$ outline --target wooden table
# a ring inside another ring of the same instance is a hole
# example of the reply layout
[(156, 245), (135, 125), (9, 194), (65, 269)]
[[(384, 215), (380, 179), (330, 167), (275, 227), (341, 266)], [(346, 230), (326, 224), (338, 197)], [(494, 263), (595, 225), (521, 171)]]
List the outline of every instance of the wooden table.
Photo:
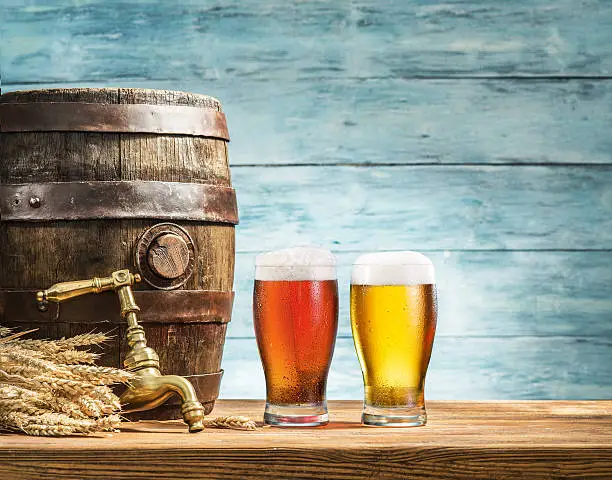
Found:
[[(429, 425), (421, 428), (386, 428), (362, 427), (359, 423), (361, 403), (353, 401), (330, 401), (331, 424), (326, 427), (295, 429), (263, 428), (249, 432), (210, 429), (198, 434), (189, 434), (181, 422), (142, 422), (125, 425), (120, 433), (86, 437), (59, 438), (40, 438), (11, 435), (0, 435), (0, 475), (1, 479), (124, 479), (185, 478), (320, 478), (329, 479), (352, 478), (514, 479), (612, 478), (612, 401), (508, 402), (428, 402)], [(263, 401), (219, 401), (214, 415), (241, 414), (257, 419), (262, 417)]]

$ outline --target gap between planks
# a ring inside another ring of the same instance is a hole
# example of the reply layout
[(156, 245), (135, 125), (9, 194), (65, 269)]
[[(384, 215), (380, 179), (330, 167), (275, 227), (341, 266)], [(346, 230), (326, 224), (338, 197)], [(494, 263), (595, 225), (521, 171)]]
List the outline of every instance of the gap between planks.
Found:
[[(466, 81), (481, 81), (486, 80), (506, 82), (524, 81), (565, 82), (586, 80), (591, 81), (612, 81), (612, 75), (591, 75), (587, 74), (563, 75), (532, 75), (528, 74), (510, 75), (465, 75), (461, 74), (427, 75), (418, 75), (355, 76), (331, 77), (325, 76), (297, 78), (292, 81), (298, 82), (318, 82), (322, 81), (329, 82), (357, 81), (362, 82), (392, 80), (417, 81), (457, 80)], [(59, 79), (51, 81), (28, 81), (14, 80), (2, 84), (2, 86), (9, 87), (15, 86), (66, 85), (72, 84), (77, 85), (84, 83), (96, 83), (108, 85), (113, 82), (121, 81), (132, 82), (167, 82), (183, 80), (179, 78), (165, 77), (142, 77), (120, 76), (106, 79), (96, 78), (91, 78), (63, 80)], [(248, 80), (265, 83), (270, 80), (266, 77), (250, 78)], [(213, 78), (208, 81), (215, 82)]]
[(264, 168), (297, 167), (347, 167), (351, 168), (402, 167), (475, 167), (479, 168), (484, 167), (579, 167), (601, 167), (605, 169), (612, 167), (612, 163), (599, 163), (557, 162), (537, 162), (529, 163), (517, 161), (504, 163), (498, 162), (481, 163), (473, 162), (460, 163), (460, 162), (449, 163), (433, 162), (418, 162), (402, 163), (398, 162), (378, 163), (350, 163), (346, 162), (328, 163), (317, 162), (303, 163), (268, 163), (260, 164), (242, 163), (230, 164), (230, 168)]
[[(546, 248), (538, 249), (495, 249), (420, 249), (419, 251), (424, 254), (431, 253), (605, 253), (612, 252), (612, 248), (585, 248), (567, 249), (569, 248), (555, 249)], [(236, 254), (257, 254), (262, 253), (263, 250), (256, 250), (241, 249), (236, 250)], [(370, 250), (342, 250), (341, 254), (352, 254), (357, 255), (366, 252)], [(387, 249), (384, 251), (404, 251), (400, 249)]]
[[(516, 334), (502, 335), (498, 334), (484, 335), (464, 334), (466, 335), (450, 334), (436, 334), (434, 338), (463, 339), (523, 339), (542, 338), (550, 340), (559, 339), (573, 339), (585, 342), (596, 340), (605, 345), (610, 344), (612, 347), (612, 341), (605, 338), (602, 339), (602, 336), (565, 334), (561, 335), (557, 334), (528, 334), (522, 335)], [(229, 338), (237, 340), (250, 340), (256, 338), (255, 335), (245, 336), (236, 336), (226, 335), (226, 338)], [(341, 334), (334, 337), (337, 339), (353, 339), (353, 335)]]

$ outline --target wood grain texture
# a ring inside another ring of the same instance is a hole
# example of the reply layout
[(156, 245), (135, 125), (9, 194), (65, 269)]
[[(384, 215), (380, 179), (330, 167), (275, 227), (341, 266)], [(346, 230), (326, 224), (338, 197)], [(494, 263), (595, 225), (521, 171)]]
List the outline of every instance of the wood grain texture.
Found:
[[(11, 183), (122, 180), (144, 180), (207, 183), (231, 187), (230, 175), (225, 142), (216, 139), (171, 135), (137, 134), (107, 134), (72, 132), (37, 132), (33, 133), (3, 134), (0, 144), (0, 183)], [(147, 220), (55, 222), (51, 225), (14, 224), (10, 231), (1, 229), (5, 268), (0, 272), (0, 284), (5, 288), (38, 288), (66, 279), (72, 274), (87, 277), (109, 274), (107, 270), (133, 265), (133, 246), (141, 233), (157, 221)], [(133, 103), (180, 105), (189, 104), (220, 109), (219, 102), (209, 97), (180, 92), (168, 92), (147, 90), (105, 89), (98, 90), (82, 89), (51, 89), (34, 93), (16, 92), (1, 96), (3, 102), (39, 101)], [(213, 225), (187, 221), (186, 227), (203, 252), (211, 253), (211, 262), (204, 255), (199, 258), (195, 271), (185, 288), (230, 290), (233, 282), (234, 228), (229, 225)], [(224, 245), (218, 252), (215, 246)]]
[[(187, 77), (176, 80), (134, 81), (119, 79), (111, 82), (123, 86), (177, 89), (212, 94), (222, 99), (232, 140), (230, 144), (232, 165), (325, 164), (542, 164), (612, 164), (608, 134), (612, 126), (612, 81), (572, 80), (553, 82), (538, 80), (406, 80), (400, 79), (346, 80), (312, 79), (300, 82), (268, 79), (263, 71), (257, 78), (229, 77), (212, 81)], [(103, 86), (109, 84), (82, 80), (71, 86)], [(2, 91), (32, 88), (27, 85), (8, 85)]]
[[(612, 398), (612, 343), (609, 338), (548, 336), (544, 337), (457, 337), (439, 336), (435, 339), (425, 387), (425, 399), (472, 400), (480, 399), (503, 400), (515, 399), (530, 400), (542, 399), (555, 400), (568, 399), (583, 400)], [(226, 372), (221, 387), (220, 398), (265, 398), (265, 380), (255, 340), (251, 338), (240, 339), (227, 338), (222, 366)], [(363, 399), (362, 376), (352, 339), (344, 337), (337, 340), (327, 386), (327, 394), (329, 399)]]
[[(330, 426), (314, 429), (286, 429), (264, 428), (251, 432), (206, 430), (198, 435), (189, 435), (180, 423), (141, 422), (124, 426), (121, 433), (100, 437), (49, 439), (9, 435), (0, 437), (0, 463), (6, 479), (45, 478), (113, 478), (124, 479), (147, 478), (347, 478), (512, 479), (519, 478), (542, 479), (565, 478), (598, 479), (609, 478), (612, 466), (612, 402), (514, 402), (494, 403), (428, 402), (429, 425), (425, 427), (410, 429), (365, 428), (358, 424), (361, 402), (330, 402)], [(259, 418), (263, 409), (262, 401), (221, 401), (215, 410), (216, 415), (239, 414)]]
[[(437, 335), (458, 336), (592, 336), (610, 339), (612, 335), (612, 252), (455, 252), (425, 252), (435, 265), (438, 285), (439, 315)], [(235, 298), (233, 319), (227, 330), (230, 337), (253, 337), (252, 298), (255, 254), (238, 253), (236, 261)], [(360, 252), (341, 252), (337, 254), (340, 304), (339, 336), (350, 336), (349, 301), (350, 272), (352, 264)], [(407, 243), (404, 248), (410, 248), (411, 244)]]
[(496, 249), (612, 249), (612, 166), (586, 167), (414, 167), (358, 168), (360, 167), (234, 169), (233, 182), (237, 189), (241, 215), (237, 251), (281, 248), (302, 243), (318, 243), (339, 251), (399, 249), (427, 250)]
[(5, 46), (3, 50), (4, 81), (9, 83), (95, 80), (146, 79), (179, 80), (189, 77), (211, 82), (228, 77), (247, 78), (269, 78), (292, 81), (324, 77), (334, 79), (353, 78), (470, 75), (612, 75), (612, 55), (607, 47), (612, 29), (612, 8), (607, 0), (584, 0), (578, 9), (572, 0), (498, 2), (491, 0), (470, 1), (462, 0), (435, 4), (420, 0), (378, 2), (374, 0), (289, 2), (269, 0), (246, 4), (237, 0), (214, 2), (183, 0), (170, 3), (145, 1), (99, 0), (29, 3), (10, 0), (3, 2)]
[[(297, 83), (270, 80), (261, 82), (226, 79), (212, 83), (206, 88), (223, 99), (232, 135), (232, 165), (259, 164), (528, 164), (538, 163), (611, 164), (612, 158), (607, 132), (612, 128), (612, 81), (598, 82), (583, 80), (560, 82), (496, 80), (405, 80), (387, 79), (360, 81), (354, 80), (335, 81), (316, 79)], [(203, 91), (198, 83), (190, 82), (185, 87)]]

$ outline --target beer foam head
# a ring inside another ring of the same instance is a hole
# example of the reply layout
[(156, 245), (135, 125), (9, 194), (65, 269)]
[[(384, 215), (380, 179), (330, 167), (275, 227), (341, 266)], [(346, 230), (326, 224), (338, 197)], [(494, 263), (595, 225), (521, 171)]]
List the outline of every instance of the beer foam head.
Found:
[(410, 285), (435, 284), (435, 272), (432, 262), (423, 254), (411, 251), (403, 251), (401, 252), (382, 252), (366, 254), (358, 257), (353, 266), (351, 283), (355, 285)]
[(329, 250), (315, 247), (293, 247), (257, 255), (255, 262), (255, 279), (260, 280), (280, 281), (303, 280), (336, 280), (336, 263), (335, 258)]

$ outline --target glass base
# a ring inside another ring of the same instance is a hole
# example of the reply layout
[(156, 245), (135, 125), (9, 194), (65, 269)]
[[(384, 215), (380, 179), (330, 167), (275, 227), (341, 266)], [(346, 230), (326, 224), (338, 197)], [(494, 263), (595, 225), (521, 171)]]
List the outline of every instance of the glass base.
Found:
[(362, 422), (364, 425), (377, 426), (402, 427), (413, 427), (426, 425), (427, 417), (425, 407), (402, 407), (386, 408), (374, 407), (366, 405), (362, 415)]
[(277, 405), (266, 403), (264, 415), (264, 423), (268, 425), (286, 427), (307, 427), (325, 425), (329, 422), (327, 407), (325, 402), (306, 405)]

